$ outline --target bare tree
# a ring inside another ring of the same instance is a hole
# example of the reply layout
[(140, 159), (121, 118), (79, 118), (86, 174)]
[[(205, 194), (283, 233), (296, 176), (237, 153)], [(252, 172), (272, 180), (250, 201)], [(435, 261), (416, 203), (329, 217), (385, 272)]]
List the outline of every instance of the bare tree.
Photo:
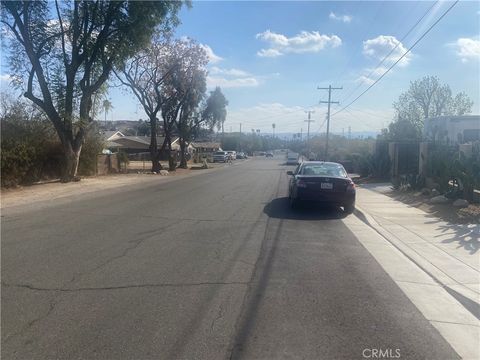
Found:
[(150, 153), (152, 164), (151, 172), (157, 172), (162, 169), (160, 162), (160, 155), (157, 142), (158, 115), (165, 100), (162, 87), (166, 78), (171, 71), (168, 67), (166, 57), (170, 46), (167, 40), (157, 36), (149, 48), (143, 50), (135, 55), (123, 65), (120, 72), (116, 72), (117, 77), (121, 83), (129, 88), (133, 93), (142, 106), (149, 120), (150, 128)]
[[(121, 83), (129, 88), (139, 101), (149, 119), (150, 127), (150, 151), (152, 163), (152, 171), (156, 172), (161, 169), (160, 158), (161, 151), (166, 151), (169, 155), (169, 169), (174, 171), (176, 164), (171, 154), (172, 134), (176, 125), (180, 109), (185, 100), (187, 95), (191, 93), (191, 87), (193, 83), (188, 80), (194, 62), (199, 62), (198, 52), (201, 48), (190, 40), (170, 40), (168, 36), (159, 34), (149, 48), (138, 53), (123, 65), (121, 72), (116, 72), (117, 77)], [(160, 150), (157, 142), (159, 115), (162, 116), (165, 139)], [(202, 57), (206, 59), (206, 54)]]

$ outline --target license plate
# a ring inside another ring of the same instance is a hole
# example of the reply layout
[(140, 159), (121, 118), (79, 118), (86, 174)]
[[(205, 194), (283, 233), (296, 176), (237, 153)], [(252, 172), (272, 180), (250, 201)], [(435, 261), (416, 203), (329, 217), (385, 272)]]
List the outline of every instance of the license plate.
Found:
[(333, 183), (321, 183), (321, 189), (329, 189), (329, 190), (333, 189)]

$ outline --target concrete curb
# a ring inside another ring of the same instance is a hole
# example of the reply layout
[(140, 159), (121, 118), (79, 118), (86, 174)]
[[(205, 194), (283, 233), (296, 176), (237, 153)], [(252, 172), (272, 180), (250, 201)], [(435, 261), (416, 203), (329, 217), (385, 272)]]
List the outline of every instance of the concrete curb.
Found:
[(395, 235), (391, 233), (379, 224), (372, 215), (357, 205), (354, 214), (363, 222), (377, 232), (380, 236), (386, 240), (431, 278), (451, 295), (464, 307), (478, 319), (480, 320), (480, 296), (452, 278), (414, 250), (398, 239)]

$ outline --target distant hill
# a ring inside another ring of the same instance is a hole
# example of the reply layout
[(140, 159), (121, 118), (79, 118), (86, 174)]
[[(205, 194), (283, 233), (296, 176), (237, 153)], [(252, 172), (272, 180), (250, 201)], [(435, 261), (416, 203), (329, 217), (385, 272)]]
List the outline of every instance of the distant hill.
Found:
[[(351, 137), (352, 139), (359, 138), (366, 138), (371, 137), (376, 138), (377, 136), (380, 132), (376, 131), (352, 131), (351, 133)], [(297, 133), (276, 133), (275, 136), (281, 139), (288, 140), (292, 140), (296, 134)], [(260, 133), (260, 135), (265, 136), (270, 136), (273, 134), (269, 133)], [(337, 135), (342, 135), (342, 133), (332, 132), (332, 134)], [(307, 134), (303, 132), (303, 139), (306, 139)], [(311, 134), (311, 137), (318, 136), (318, 134), (314, 133), (316, 134)], [(346, 131), (344, 135), (344, 136), (348, 138), (348, 134)]]

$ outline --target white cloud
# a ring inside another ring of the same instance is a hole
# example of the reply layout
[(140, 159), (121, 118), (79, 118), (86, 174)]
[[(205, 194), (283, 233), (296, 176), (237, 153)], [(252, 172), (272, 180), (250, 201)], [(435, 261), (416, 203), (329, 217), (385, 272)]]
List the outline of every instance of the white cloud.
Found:
[(9, 82), (11, 80), (11, 76), (8, 74), (0, 74), (0, 81), (3, 82)]
[(353, 17), (350, 15), (337, 15), (333, 12), (330, 12), (329, 17), (331, 19), (344, 22), (345, 23), (350, 23)]
[(13, 90), (12, 86), (12, 82), (13, 78), (11, 75), (7, 74), (0, 74), (0, 89), (1, 91), (5, 91), (7, 88), (8, 90), (6, 91), (11, 92)]
[(261, 50), (257, 52), (257, 55), (261, 57), (275, 57), (283, 55), (281, 52), (275, 49), (261, 49)]
[(210, 63), (215, 64), (213, 63), (217, 63), (223, 60), (223, 58), (219, 56), (214, 53), (211, 47), (205, 44), (200, 44), (200, 45), (205, 51), (208, 57)]
[(251, 87), (256, 87), (261, 83), (254, 77), (230, 78), (223, 77), (207, 76), (207, 87), (212, 88), (218, 86), (222, 88), (230, 88)]
[(267, 30), (267, 31), (257, 34), (256, 38), (265, 42), (270, 46), (257, 52), (257, 55), (261, 57), (275, 57), (290, 53), (313, 53), (318, 52), (327, 47), (335, 48), (341, 45), (342, 41), (338, 36), (334, 35), (329, 36), (321, 34), (316, 31), (303, 31), (296, 35), (290, 38), (284, 35)]
[(364, 84), (370, 85), (374, 83), (377, 79), (387, 71), (387, 68), (383, 67), (378, 67), (380, 68), (372, 68), (374, 69), (368, 68), (364, 69), (363, 74), (358, 78), (354, 81)]
[[(381, 35), (375, 38), (367, 40), (363, 42), (363, 53), (364, 55), (378, 60), (382, 59), (393, 50), (388, 59), (387, 63), (393, 63), (397, 61), (407, 50), (403, 44), (393, 36)], [(397, 64), (400, 66), (404, 66), (408, 65), (412, 56), (410, 52)]]
[(231, 69), (224, 69), (217, 67), (211, 67), (209, 73), (212, 74), (219, 74), (232, 76), (243, 77), (249, 76), (252, 75), (245, 71), (238, 69), (233, 68)]
[(253, 75), (246, 71), (239, 69), (234, 68), (228, 69), (214, 66), (209, 69), (209, 73), (207, 77), (207, 87), (212, 88), (218, 86), (225, 88), (254, 87), (259, 86), (261, 82), (259, 77)]
[(458, 38), (455, 44), (456, 50), (457, 55), (460, 57), (462, 62), (467, 62), (470, 60), (478, 60), (480, 57), (480, 40), (469, 38)]
[(376, 80), (372, 78), (367, 76), (368, 75), (362, 75), (354, 81), (368, 85), (370, 85), (374, 83), (375, 81)]

